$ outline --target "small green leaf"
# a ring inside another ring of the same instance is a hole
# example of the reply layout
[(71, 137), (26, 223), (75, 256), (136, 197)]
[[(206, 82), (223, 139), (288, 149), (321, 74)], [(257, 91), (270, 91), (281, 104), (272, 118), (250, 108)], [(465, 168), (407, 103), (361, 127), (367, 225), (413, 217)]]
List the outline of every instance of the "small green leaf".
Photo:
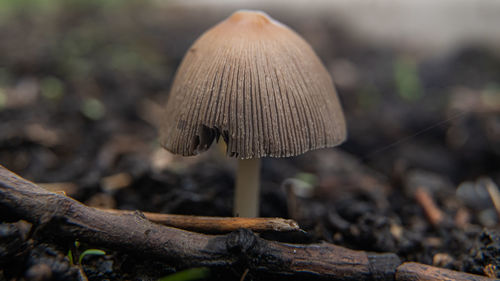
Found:
[(102, 118), (105, 115), (106, 109), (103, 103), (99, 100), (95, 98), (88, 98), (84, 100), (84, 101), (81, 108), (82, 113), (88, 118), (94, 120), (98, 120)]
[(59, 79), (50, 76), (43, 79), (42, 78), (41, 85), (41, 90), (42, 94), (46, 99), (53, 100), (57, 100), (61, 98), (63, 96), (64, 92), (64, 84)]
[(72, 266), (74, 265), (73, 256), (71, 249), (69, 249), (67, 255), (67, 256), (69, 260), (70, 265)]
[(2, 110), (7, 104), (7, 95), (3, 88), (0, 87), (0, 110)]
[(184, 270), (158, 279), (158, 281), (187, 281), (201, 279), (207, 277), (210, 273), (210, 269), (205, 267), (200, 267), (198, 268), (193, 268)]
[(86, 255), (99, 255), (99, 256), (107, 254), (105, 252), (105, 251), (97, 249), (86, 249), (79, 257), (79, 264), (81, 264), (83, 259)]
[(316, 175), (311, 173), (302, 172), (295, 174), (295, 178), (303, 181), (313, 186), (317, 185), (318, 181), (318, 179)]
[(400, 96), (404, 99), (408, 101), (415, 101), (421, 98), (422, 93), (422, 89), (421, 82), (419, 77), (417, 61), (413, 58), (408, 56), (399, 56), (394, 63), (394, 76), (397, 89)]

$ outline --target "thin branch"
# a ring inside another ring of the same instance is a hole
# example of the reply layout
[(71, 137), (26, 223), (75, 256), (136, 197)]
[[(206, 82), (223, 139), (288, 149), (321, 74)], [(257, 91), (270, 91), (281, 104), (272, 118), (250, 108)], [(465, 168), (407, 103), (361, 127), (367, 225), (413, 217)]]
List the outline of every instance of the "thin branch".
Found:
[[(158, 213), (142, 212), (145, 217), (153, 222), (172, 227), (203, 233), (228, 233), (242, 228), (246, 228), (256, 232), (274, 231), (279, 232), (302, 231), (294, 220), (279, 218), (250, 218), (228, 217), (214, 217), (200, 216), (182, 215), (162, 214)], [(110, 209), (102, 209), (104, 211), (115, 214), (131, 214), (133, 211), (118, 210)]]
[(431, 281), (444, 280), (467, 281), (489, 281), (493, 279), (487, 277), (464, 273), (442, 268), (438, 268), (431, 266), (421, 264), (412, 262), (408, 262), (403, 264), (398, 267), (396, 275), (396, 280), (401, 281)]

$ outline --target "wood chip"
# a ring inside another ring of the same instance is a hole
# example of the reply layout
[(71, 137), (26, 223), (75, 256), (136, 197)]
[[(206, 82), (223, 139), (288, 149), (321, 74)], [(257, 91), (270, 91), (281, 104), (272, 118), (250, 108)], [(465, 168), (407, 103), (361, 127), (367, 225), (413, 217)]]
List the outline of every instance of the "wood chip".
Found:
[(415, 192), (415, 199), (423, 209), (430, 223), (435, 226), (439, 225), (444, 219), (444, 216), (440, 209), (437, 206), (430, 194), (423, 187), (419, 187)]
[(101, 179), (100, 183), (103, 189), (108, 192), (113, 192), (122, 188), (124, 188), (130, 185), (131, 184), (133, 179), (131, 175), (127, 173), (120, 173), (105, 177)]
[(55, 182), (51, 183), (36, 183), (40, 186), (49, 191), (54, 192), (61, 193), (70, 197), (75, 196), (78, 190), (78, 186), (76, 184), (69, 182)]
[(453, 263), (454, 259), (453, 257), (446, 253), (438, 253), (433, 256), (433, 265), (439, 267), (446, 267)]
[(491, 278), (497, 278), (496, 273), (496, 266), (492, 264), (489, 264), (483, 268), (483, 273), (484, 271), (485, 275)]

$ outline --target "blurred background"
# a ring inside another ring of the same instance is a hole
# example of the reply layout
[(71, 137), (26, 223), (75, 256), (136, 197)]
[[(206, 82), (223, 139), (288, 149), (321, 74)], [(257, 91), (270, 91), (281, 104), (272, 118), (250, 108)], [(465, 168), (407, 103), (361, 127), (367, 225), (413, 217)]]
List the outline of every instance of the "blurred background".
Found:
[[(349, 139), (340, 148), (384, 175), (397, 179), (407, 171), (415, 168), (440, 174), (455, 184), (485, 176), (500, 180), (500, 5), (497, 1), (385, 1), (381, 3), (370, 1), (250, 1), (28, 0), (1, 0), (0, 8), (0, 162), (8, 168), (38, 182), (75, 182), (80, 186), (96, 186), (104, 176), (123, 172), (140, 175), (156, 167), (161, 169), (184, 162), (204, 161), (203, 156), (185, 159), (175, 158), (159, 147), (156, 130), (174, 73), (185, 51), (200, 34), (239, 8), (260, 9), (294, 29), (311, 44), (332, 74), (347, 116)], [(265, 170), (281, 170), (274, 184), (295, 173), (294, 169), (278, 168), (294, 161), (268, 159)], [(313, 163), (302, 163), (300, 169), (308, 170)]]
[[(406, 227), (413, 223), (412, 218), (424, 215), (418, 208), (405, 212), (401, 202), (414, 202), (409, 191), (415, 185), (438, 186), (431, 194), (453, 217), (462, 206), (471, 213), (469, 221), (481, 227), (498, 227), (498, 213), (485, 187), (500, 183), (500, 2), (494, 0), (388, 1), (353, 0), (320, 1), (134, 0), (0, 0), (0, 164), (21, 175), (55, 190), (64, 190), (70, 195), (90, 205), (162, 212), (231, 216), (233, 175), (233, 163), (213, 150), (196, 157), (183, 158), (171, 155), (159, 146), (156, 129), (176, 69), (189, 45), (207, 29), (241, 8), (262, 10), (295, 30), (310, 43), (331, 73), (346, 114), (349, 138), (340, 148), (324, 150), (289, 159), (264, 159), (262, 215), (292, 217), (313, 230), (332, 209), (350, 223), (359, 222), (360, 215), (349, 216), (347, 203), (338, 203), (333, 195), (307, 210), (290, 207), (290, 197), (282, 183), (289, 178), (301, 180), (296, 191), (298, 197), (314, 199), (308, 190), (312, 188), (315, 194), (329, 193), (341, 198), (356, 188), (376, 185), (384, 188), (390, 205), (367, 199), (383, 214), (395, 218), (395, 224)], [(413, 253), (410, 246), (396, 239), (394, 244), (375, 244), (330, 222), (317, 236), (322, 239), (364, 249), (396, 251), (404, 257), (432, 261), (432, 255)], [(447, 204), (450, 193), (459, 201)]]

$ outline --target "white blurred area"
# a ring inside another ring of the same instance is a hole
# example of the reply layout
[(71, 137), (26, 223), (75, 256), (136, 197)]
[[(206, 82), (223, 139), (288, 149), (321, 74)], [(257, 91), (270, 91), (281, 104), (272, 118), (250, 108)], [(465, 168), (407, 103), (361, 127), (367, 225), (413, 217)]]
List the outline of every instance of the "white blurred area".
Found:
[(498, 52), (500, 48), (500, 0), (494, 0), (342, 0), (277, 0), (273, 1), (257, 0), (173, 0), (167, 1), (157, 0), (159, 5), (168, 5), (173, 14), (169, 16), (176, 17), (175, 12), (183, 9), (183, 16), (193, 13), (209, 22), (215, 22), (226, 17), (237, 9), (254, 9), (263, 10), (284, 23), (293, 26), (293, 22), (300, 22), (321, 28), (321, 23), (328, 22), (348, 32), (351, 37), (359, 41), (384, 47), (388, 46), (413, 51), (420, 55), (432, 55), (446, 53), (463, 46), (484, 47)]

